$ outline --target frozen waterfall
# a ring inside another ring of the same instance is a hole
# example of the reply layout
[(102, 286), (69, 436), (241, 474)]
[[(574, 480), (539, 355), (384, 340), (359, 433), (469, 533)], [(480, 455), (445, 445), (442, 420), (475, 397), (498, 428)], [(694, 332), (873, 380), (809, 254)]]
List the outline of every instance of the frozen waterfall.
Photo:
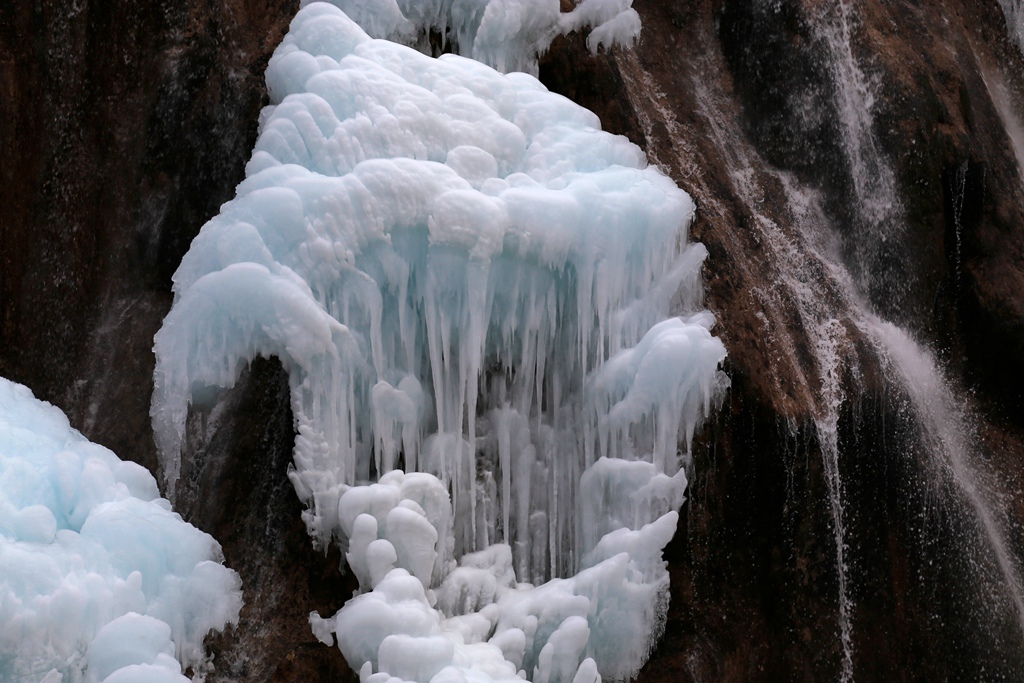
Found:
[[(201, 230), (174, 276), (174, 304), (155, 340), (157, 360), (152, 417), (169, 489), (178, 477), (187, 406), (233, 384), (255, 355), (278, 356), (289, 375), (297, 434), (291, 480), (306, 506), (305, 522), (316, 543), (341, 542), (362, 593), (331, 618), (311, 618), (317, 636), (338, 646), (365, 681), (495, 680), (592, 681), (635, 674), (661, 632), (668, 598), (668, 576), (661, 552), (673, 535), (686, 484), (685, 467), (690, 440), (726, 380), (718, 368), (726, 349), (710, 332), (714, 317), (700, 309), (699, 268), (707, 252), (685, 238), (695, 205), (627, 139), (603, 133), (597, 117), (520, 72), (506, 75), (459, 55), (431, 56), (370, 36), (333, 4), (311, 3), (301, 9), (267, 71), (272, 104), (261, 114), (259, 138), (236, 196)], [(630, 4), (587, 1), (593, 26), (616, 20)]]
[[(343, 11), (372, 37), (385, 39), (413, 46), (429, 54), (444, 46), (503, 72), (522, 71), (537, 76), (537, 56), (545, 52), (555, 37), (586, 28), (590, 29), (587, 41), (588, 48), (596, 54), (601, 47), (631, 46), (639, 36), (641, 25), (639, 16), (631, 6), (633, 0), (583, 0), (569, 13), (560, 13), (560, 0), (371, 0), (328, 0)], [(311, 0), (302, 0), (301, 7), (309, 4)]]

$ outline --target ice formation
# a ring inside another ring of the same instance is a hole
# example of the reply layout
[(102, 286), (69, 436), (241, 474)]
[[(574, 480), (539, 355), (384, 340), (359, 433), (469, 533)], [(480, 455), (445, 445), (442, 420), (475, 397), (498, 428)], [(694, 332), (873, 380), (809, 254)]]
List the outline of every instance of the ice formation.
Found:
[(209, 631), (237, 621), (241, 600), (238, 575), (222, 565), (220, 547), (211, 537), (183, 521), (159, 495), (155, 480), (142, 466), (121, 460), (108, 449), (90, 442), (71, 427), (61, 410), (35, 399), (27, 388), (0, 378), (0, 681), (41, 680), (51, 683), (82, 681), (86, 683), (186, 682), (181, 667), (201, 664), (205, 657), (202, 641)]
[[(431, 44), (432, 35), (454, 51), (505, 73), (516, 71), (537, 75), (537, 58), (546, 51), (555, 37), (588, 28), (587, 46), (595, 55), (601, 47), (632, 46), (640, 34), (641, 22), (630, 0), (583, 0), (572, 12), (560, 13), (560, 0), (330, 0), (374, 38), (386, 39), (416, 47), (430, 55), (437, 46)], [(301, 6), (307, 6), (313, 0), (302, 0)]]
[(488, 680), (587, 681), (628, 676), (640, 668), (663, 623), (669, 579), (660, 552), (672, 535), (687, 481), (682, 468), (692, 432), (709, 410), (726, 350), (710, 331), (714, 318), (699, 308), (702, 247), (685, 240), (694, 203), (624, 138), (603, 133), (594, 114), (551, 92), (526, 73), (503, 74), (455, 54), (434, 59), (407, 47), (372, 38), (333, 4), (313, 3), (301, 9), (267, 71), (272, 104), (261, 115), (259, 138), (236, 197), (198, 235), (174, 277), (175, 302), (156, 338), (157, 369), (152, 413), (167, 482), (176, 482), (188, 401), (232, 384), (255, 355), (278, 356), (289, 375), (297, 432), (291, 481), (308, 508), (304, 516), (311, 534), (320, 543), (341, 542), (362, 593), (332, 618), (313, 617), (314, 630), (328, 643), (333, 637), (366, 681)]
[[(324, 643), (333, 644), (333, 635), (350, 665), (361, 671), (362, 680), (385, 683), (393, 679), (416, 681), (516, 681), (521, 670), (533, 681), (596, 681), (602, 675), (620, 681), (634, 674), (656, 640), (667, 603), (668, 574), (661, 552), (676, 530), (677, 515), (674, 510), (656, 516), (656, 521), (633, 530), (623, 525), (604, 535), (582, 560), (579, 572), (567, 579), (554, 579), (539, 586), (517, 582), (510, 547), (500, 543), (462, 557), (458, 566), (431, 577), (438, 553), (437, 539), (444, 539), (448, 489), (432, 475), (395, 470), (384, 475), (378, 484), (348, 489), (341, 499), (342, 523), (351, 536), (348, 557), (364, 591), (328, 620), (312, 614), (313, 630)], [(635, 474), (648, 463), (601, 459), (595, 479), (630, 489), (630, 481), (650, 483)], [(635, 476), (619, 476), (627, 469)], [(433, 531), (417, 533), (420, 526)]]

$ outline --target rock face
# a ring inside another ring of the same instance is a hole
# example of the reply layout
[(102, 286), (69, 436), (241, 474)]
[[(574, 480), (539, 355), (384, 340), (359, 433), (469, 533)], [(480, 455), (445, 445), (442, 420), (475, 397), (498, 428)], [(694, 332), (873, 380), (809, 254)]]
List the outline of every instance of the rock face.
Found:
[(238, 626), (208, 641), (216, 667), (207, 681), (264, 681), (287, 682), (356, 680), (337, 648), (324, 646), (313, 636), (308, 619), (311, 611), (333, 615), (359, 585), (351, 572), (339, 572), (341, 554), (335, 546), (327, 554), (313, 548), (301, 518), (302, 507), (287, 476), (294, 439), (288, 379), (279, 362), (257, 358), (232, 391), (226, 393), (215, 405), (194, 410), (187, 427), (188, 456), (176, 489), (176, 509), (187, 518), (216, 531), (225, 551), (225, 561), (242, 576), (244, 604)]
[(197, 231), (233, 193), (255, 138), (258, 113), (265, 100), (264, 67), (298, 5), (298, 0), (114, 2), (45, 2), (5, 3), (0, 10), (0, 98), (3, 201), (0, 210), (0, 375), (30, 386), (38, 397), (63, 407), (76, 427), (113, 449), (153, 467), (155, 454), (147, 414), (153, 371), (152, 338), (170, 304), (170, 277)]
[[(979, 518), (956, 483), (936, 474), (934, 434), (893, 368), (896, 351), (878, 337), (878, 316), (896, 323), (934, 350), (954, 386), (970, 387), (973, 457), (987, 462), (1014, 518), (1020, 520), (1021, 438), (1021, 369), (1024, 218), (1024, 180), (1007, 111), (1021, 112), (1024, 62), (1008, 35), (997, 3), (844, 3), (797, 2), (637, 2), (646, 30), (636, 51), (606, 58), (599, 81), (626, 93), (596, 92), (593, 103), (599, 112), (608, 100), (626, 101), (628, 111), (603, 119), (638, 141), (699, 203), (694, 235), (708, 246), (708, 306), (720, 316), (719, 332), (730, 351), (731, 402), (695, 449), (695, 470), (686, 517), (672, 549), (673, 598), (666, 640), (647, 666), (645, 680), (949, 679), (1014, 677), (1022, 665), (1020, 615), (1012, 600), (989, 586), (993, 555), (975, 547)], [(1018, 557), (1024, 548), (1018, 531), (1005, 540)], [(564, 92), (588, 93), (570, 78)], [(1000, 602), (995, 617), (984, 602)]]
[[(997, 1), (634, 0), (645, 29), (635, 51), (589, 56), (580, 38), (558, 40), (542, 64), (541, 79), (551, 88), (598, 112), (606, 128), (631, 137), (699, 203), (694, 236), (708, 245), (707, 304), (718, 316), (733, 385), (726, 405), (698, 439), (689, 501), (670, 551), (673, 596), (666, 635), (643, 672), (641, 680), (1013, 680), (1024, 668), (1021, 620), (976, 503), (949, 456), (960, 433), (984, 503), (995, 490), (1006, 502), (990, 506), (995, 527), (1004, 527), (1001, 509), (1015, 522), (1002, 541), (1010, 557), (1024, 558), (1024, 389), (1024, 57), (1010, 39)], [(62, 408), (86, 436), (156, 469), (148, 413), (152, 380), (152, 337), (170, 304), (170, 276), (198, 228), (232, 195), (254, 140), (267, 59), (297, 8), (294, 1), (230, 0), (219, 3), (9, 3), (0, 7), (0, 181), (0, 372)], [(303, 620), (311, 609), (332, 613), (350, 589), (337, 570), (338, 558), (311, 549), (286, 477), (292, 435), (286, 388), (278, 364), (259, 361), (238, 388), (192, 416), (189, 436), (192, 447), (177, 501), (183, 515), (224, 543), (227, 564), (242, 573), (247, 605), (238, 628), (211, 641), (218, 668), (207, 680), (335, 680), (351, 676), (336, 650), (316, 643)], [(905, 354), (927, 361), (909, 338), (930, 347), (948, 381), (931, 393), (956, 399), (968, 428), (944, 431), (901, 373)]]

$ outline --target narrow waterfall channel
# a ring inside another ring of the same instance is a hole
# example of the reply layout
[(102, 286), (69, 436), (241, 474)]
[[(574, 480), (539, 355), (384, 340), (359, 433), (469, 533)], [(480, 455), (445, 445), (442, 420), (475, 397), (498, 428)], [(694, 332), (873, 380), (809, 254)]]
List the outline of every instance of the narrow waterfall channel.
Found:
[[(979, 443), (972, 436), (967, 398), (955, 395), (933, 355), (913, 339), (912, 335), (891, 322), (884, 321), (862, 306), (856, 306), (854, 321), (876, 341), (884, 358), (893, 369), (888, 379), (902, 386), (909, 394), (916, 419), (922, 430), (923, 449), (934, 462), (934, 477), (951, 477), (978, 523), (983, 540), (994, 557), (1024, 635), (1024, 607), (1018, 567), (1006, 543), (1001, 511), (995, 509), (997, 491), (985, 490), (996, 483), (979, 475)], [(868, 84), (852, 53), (850, 0), (842, 0), (834, 5), (835, 20), (822, 22), (824, 38), (831, 49), (838, 102), (857, 203), (865, 212), (860, 216), (861, 240), (867, 247), (856, 255), (855, 269), (862, 284), (882, 277), (887, 287), (894, 287), (898, 281), (891, 272), (876, 272), (874, 254), (881, 253), (888, 243), (894, 249), (902, 228), (902, 209), (893, 178), (893, 173), (872, 134), (871, 112), (874, 100)], [(955, 237), (955, 286), (959, 290), (962, 219), (967, 168), (967, 161), (954, 173), (952, 202)], [(869, 294), (861, 283), (859, 292), (851, 290), (848, 301), (857, 302)], [(1007, 13), (1019, 19), (1020, 7)]]
[(973, 430), (969, 399), (957, 394), (945, 378), (933, 355), (910, 337), (905, 331), (890, 323), (869, 316), (859, 323), (878, 343), (887, 360), (891, 363), (891, 380), (899, 383), (907, 391), (915, 415), (922, 431), (923, 449), (930, 456), (933, 475), (942, 488), (963, 499), (975, 523), (978, 539), (970, 544), (964, 552), (976, 554), (975, 543), (980, 543), (979, 580), (985, 577), (985, 562), (994, 563), (1002, 585), (996, 590), (998, 601), (1013, 612), (1024, 634), (1024, 600), (1018, 564), (1006, 539), (1006, 518), (1001, 508), (997, 482), (979, 466), (982, 446)]
[[(903, 217), (893, 173), (872, 132), (873, 97), (870, 84), (854, 56), (855, 3), (845, 0), (821, 6), (816, 25), (830, 56), (844, 148), (859, 212), (847, 226), (800, 219), (796, 224), (803, 230), (856, 231), (858, 246), (845, 260), (850, 266), (841, 266), (838, 258), (819, 251), (844, 292), (842, 299), (850, 320), (875, 343), (889, 381), (907, 393), (914, 419), (921, 429), (921, 454), (938, 490), (948, 491), (942, 505), (953, 509), (961, 506), (974, 521), (979, 538), (965, 540), (964, 555), (980, 554), (998, 569), (999, 599), (990, 609), (1014, 611), (1024, 637), (1024, 604), (1018, 563), (1006, 540), (1006, 522), (997, 482), (984, 472), (982, 445), (972, 430), (970, 398), (952, 388), (934, 355), (914, 339), (912, 334), (875, 314), (866, 298), (885, 288), (898, 299), (904, 296), (894, 271), (878, 265), (893, 261), (885, 252), (899, 247)], [(848, 574), (839, 463), (843, 449), (836, 434), (837, 415), (845, 399), (838, 375), (840, 364), (852, 362), (851, 354), (841, 360), (844, 331), (838, 320), (829, 320), (817, 348), (824, 415), (816, 420), (829, 490), (835, 537), (839, 593), (839, 627), (843, 653), (841, 681), (853, 680), (852, 656), (853, 640), (851, 582)], [(952, 205), (955, 228), (955, 289), (959, 291), (963, 209), (967, 167), (966, 161), (954, 173)], [(1007, 17), (1020, 21), (1020, 7), (1007, 8)], [(809, 242), (823, 244), (822, 236), (804, 233)], [(983, 568), (979, 568), (978, 580), (989, 580)]]
[[(895, 273), (879, 264), (893, 261), (884, 252), (898, 247), (903, 226), (902, 208), (892, 171), (872, 132), (872, 88), (854, 56), (855, 2), (842, 0), (821, 6), (816, 25), (830, 55), (843, 141), (859, 214), (848, 225), (830, 225), (828, 230), (857, 231), (858, 248), (846, 258), (853, 277), (837, 261), (829, 264), (838, 285), (846, 290), (843, 299), (852, 322), (873, 341), (887, 371), (887, 380), (908, 393), (914, 418), (921, 430), (921, 454), (931, 461), (925, 465), (940, 490), (950, 491), (942, 505), (952, 508), (963, 506), (976, 523), (979, 538), (965, 540), (964, 554), (977, 554), (976, 543), (999, 570), (1001, 602), (1014, 612), (1024, 637), (1024, 607), (1018, 564), (1006, 541), (1006, 520), (999, 506), (997, 483), (981, 471), (983, 454), (970, 422), (970, 399), (951, 387), (934, 355), (914, 339), (911, 333), (875, 314), (866, 298), (885, 287), (898, 299), (903, 295)], [(836, 436), (836, 416), (844, 399), (836, 373), (842, 328), (837, 321), (829, 321), (826, 343), (818, 345), (818, 363), (822, 377), (822, 404), (827, 408), (823, 418), (817, 420), (835, 530), (839, 592), (839, 624), (843, 653), (841, 681), (853, 680), (851, 619), (852, 609), (844, 535), (842, 491), (838, 462), (843, 449)], [(955, 288), (960, 287), (961, 222), (968, 165), (965, 161), (954, 174), (953, 203), (955, 230)], [(822, 229), (823, 223), (803, 220), (796, 223), (804, 230)], [(808, 240), (821, 244), (822, 238), (807, 234)], [(1019, 7), (1006, 14), (1019, 19)]]

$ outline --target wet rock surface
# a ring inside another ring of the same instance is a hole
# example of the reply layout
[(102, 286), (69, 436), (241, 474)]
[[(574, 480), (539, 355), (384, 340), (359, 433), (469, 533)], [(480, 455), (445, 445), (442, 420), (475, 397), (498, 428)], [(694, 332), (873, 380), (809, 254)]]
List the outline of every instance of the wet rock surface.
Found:
[[(811, 328), (815, 317), (836, 319), (848, 341), (837, 427), (854, 678), (903, 680), (1012, 679), (1022, 666), (1020, 626), (996, 588), (990, 561), (970, 545), (978, 532), (959, 489), (938, 479), (910, 404), (863, 327), (863, 305), (853, 306), (807, 239), (790, 197), (812, 195), (822, 210), (816, 219), (855, 280), (867, 269), (866, 307), (903, 325), (935, 351), (956, 384), (977, 398), (972, 410), (990, 485), (1007, 497), (1011, 517), (1021, 520), (1022, 420), (1018, 366), (1024, 266), (1018, 252), (1024, 241), (1024, 182), (995, 98), (1013, 97), (1020, 112), (1024, 61), (1008, 38), (997, 3), (860, 3), (850, 27), (853, 51), (875, 93), (871, 131), (894, 178), (900, 213), (892, 244), (877, 246), (863, 259), (866, 226), (856, 219), (854, 181), (841, 136), (836, 81), (820, 26), (825, 2), (664, 2), (636, 0), (646, 30), (635, 52), (598, 56), (593, 77), (610, 90), (577, 82), (583, 67), (540, 73), (546, 84), (600, 113), (606, 129), (627, 135), (698, 201), (698, 218), (692, 230), (711, 252), (705, 270), (708, 304), (718, 317), (733, 384), (726, 407), (697, 440), (689, 503), (670, 549), (673, 596), (665, 638), (642, 673), (640, 680), (826, 680), (842, 678), (836, 554), (821, 440), (823, 370)], [(580, 57), (552, 56), (547, 64), (584, 62), (579, 46), (568, 44)], [(1024, 544), (1013, 521), (1008, 540), (1019, 556)], [(808, 284), (822, 291), (810, 298), (800, 292)], [(997, 618), (984, 606), (1004, 602)]]
[[(906, 397), (893, 385), (861, 318), (800, 227), (808, 218), (791, 199), (812, 196), (835, 249), (850, 270), (873, 269), (864, 296), (875, 311), (899, 322), (932, 348), (972, 403), (984, 461), (1015, 522), (1008, 539), (1018, 557), (1024, 555), (1022, 478), (1024, 442), (1024, 179), (1006, 115), (1024, 116), (1024, 59), (1008, 38), (998, 3), (936, 0), (913, 3), (859, 2), (850, 30), (853, 53), (874, 93), (871, 133), (893, 175), (905, 226), (896, 241), (859, 260), (863, 232), (839, 128), (836, 73), (825, 67), (828, 49), (817, 27), (826, 4), (815, 0), (635, 0), (645, 28), (635, 51), (590, 56), (579, 36), (557, 40), (540, 68), (544, 83), (599, 113), (606, 129), (628, 136), (698, 201), (693, 237), (707, 244), (707, 304), (717, 315), (733, 384), (723, 408), (697, 439), (688, 503), (669, 553), (673, 594), (666, 633), (640, 680), (834, 680), (843, 675), (836, 552), (819, 422), (828, 410), (815, 319), (834, 319), (846, 342), (838, 381), (844, 397), (837, 414), (854, 678), (892, 680), (1014, 679), (1024, 667), (1019, 625), (978, 606), (1001, 601), (984, 560), (963, 549), (976, 532), (957, 491), (937, 487)], [(170, 304), (170, 277), (191, 239), (240, 181), (264, 100), (263, 69), (298, 4), (282, 0), (231, 0), (225, 3), (9, 3), (0, 7), (0, 183), (0, 372), (62, 408), (86, 436), (156, 469), (148, 412), (152, 381), (152, 337)], [(338, 570), (339, 555), (312, 549), (286, 474), (292, 436), (286, 381), (277, 363), (259, 361), (235, 390), (190, 417), (190, 449), (177, 503), (184, 517), (215, 536), (244, 582), (246, 605), (238, 628), (211, 639), (216, 680), (339, 680), (351, 676), (337, 650), (315, 642), (304, 619), (313, 608), (332, 614), (353, 588)]]
[(153, 373), (152, 338), (170, 305), (170, 277), (198, 229), (233, 195), (256, 136), (257, 116), (266, 99), (262, 73), (298, 5), (297, 0), (112, 2), (48, 2), (4, 3), (0, 10), (0, 150), (5, 161), (0, 167), (4, 198), (0, 210), (0, 375), (30, 386), (38, 397), (57, 404), (88, 437), (155, 469), (155, 451), (147, 414)]

